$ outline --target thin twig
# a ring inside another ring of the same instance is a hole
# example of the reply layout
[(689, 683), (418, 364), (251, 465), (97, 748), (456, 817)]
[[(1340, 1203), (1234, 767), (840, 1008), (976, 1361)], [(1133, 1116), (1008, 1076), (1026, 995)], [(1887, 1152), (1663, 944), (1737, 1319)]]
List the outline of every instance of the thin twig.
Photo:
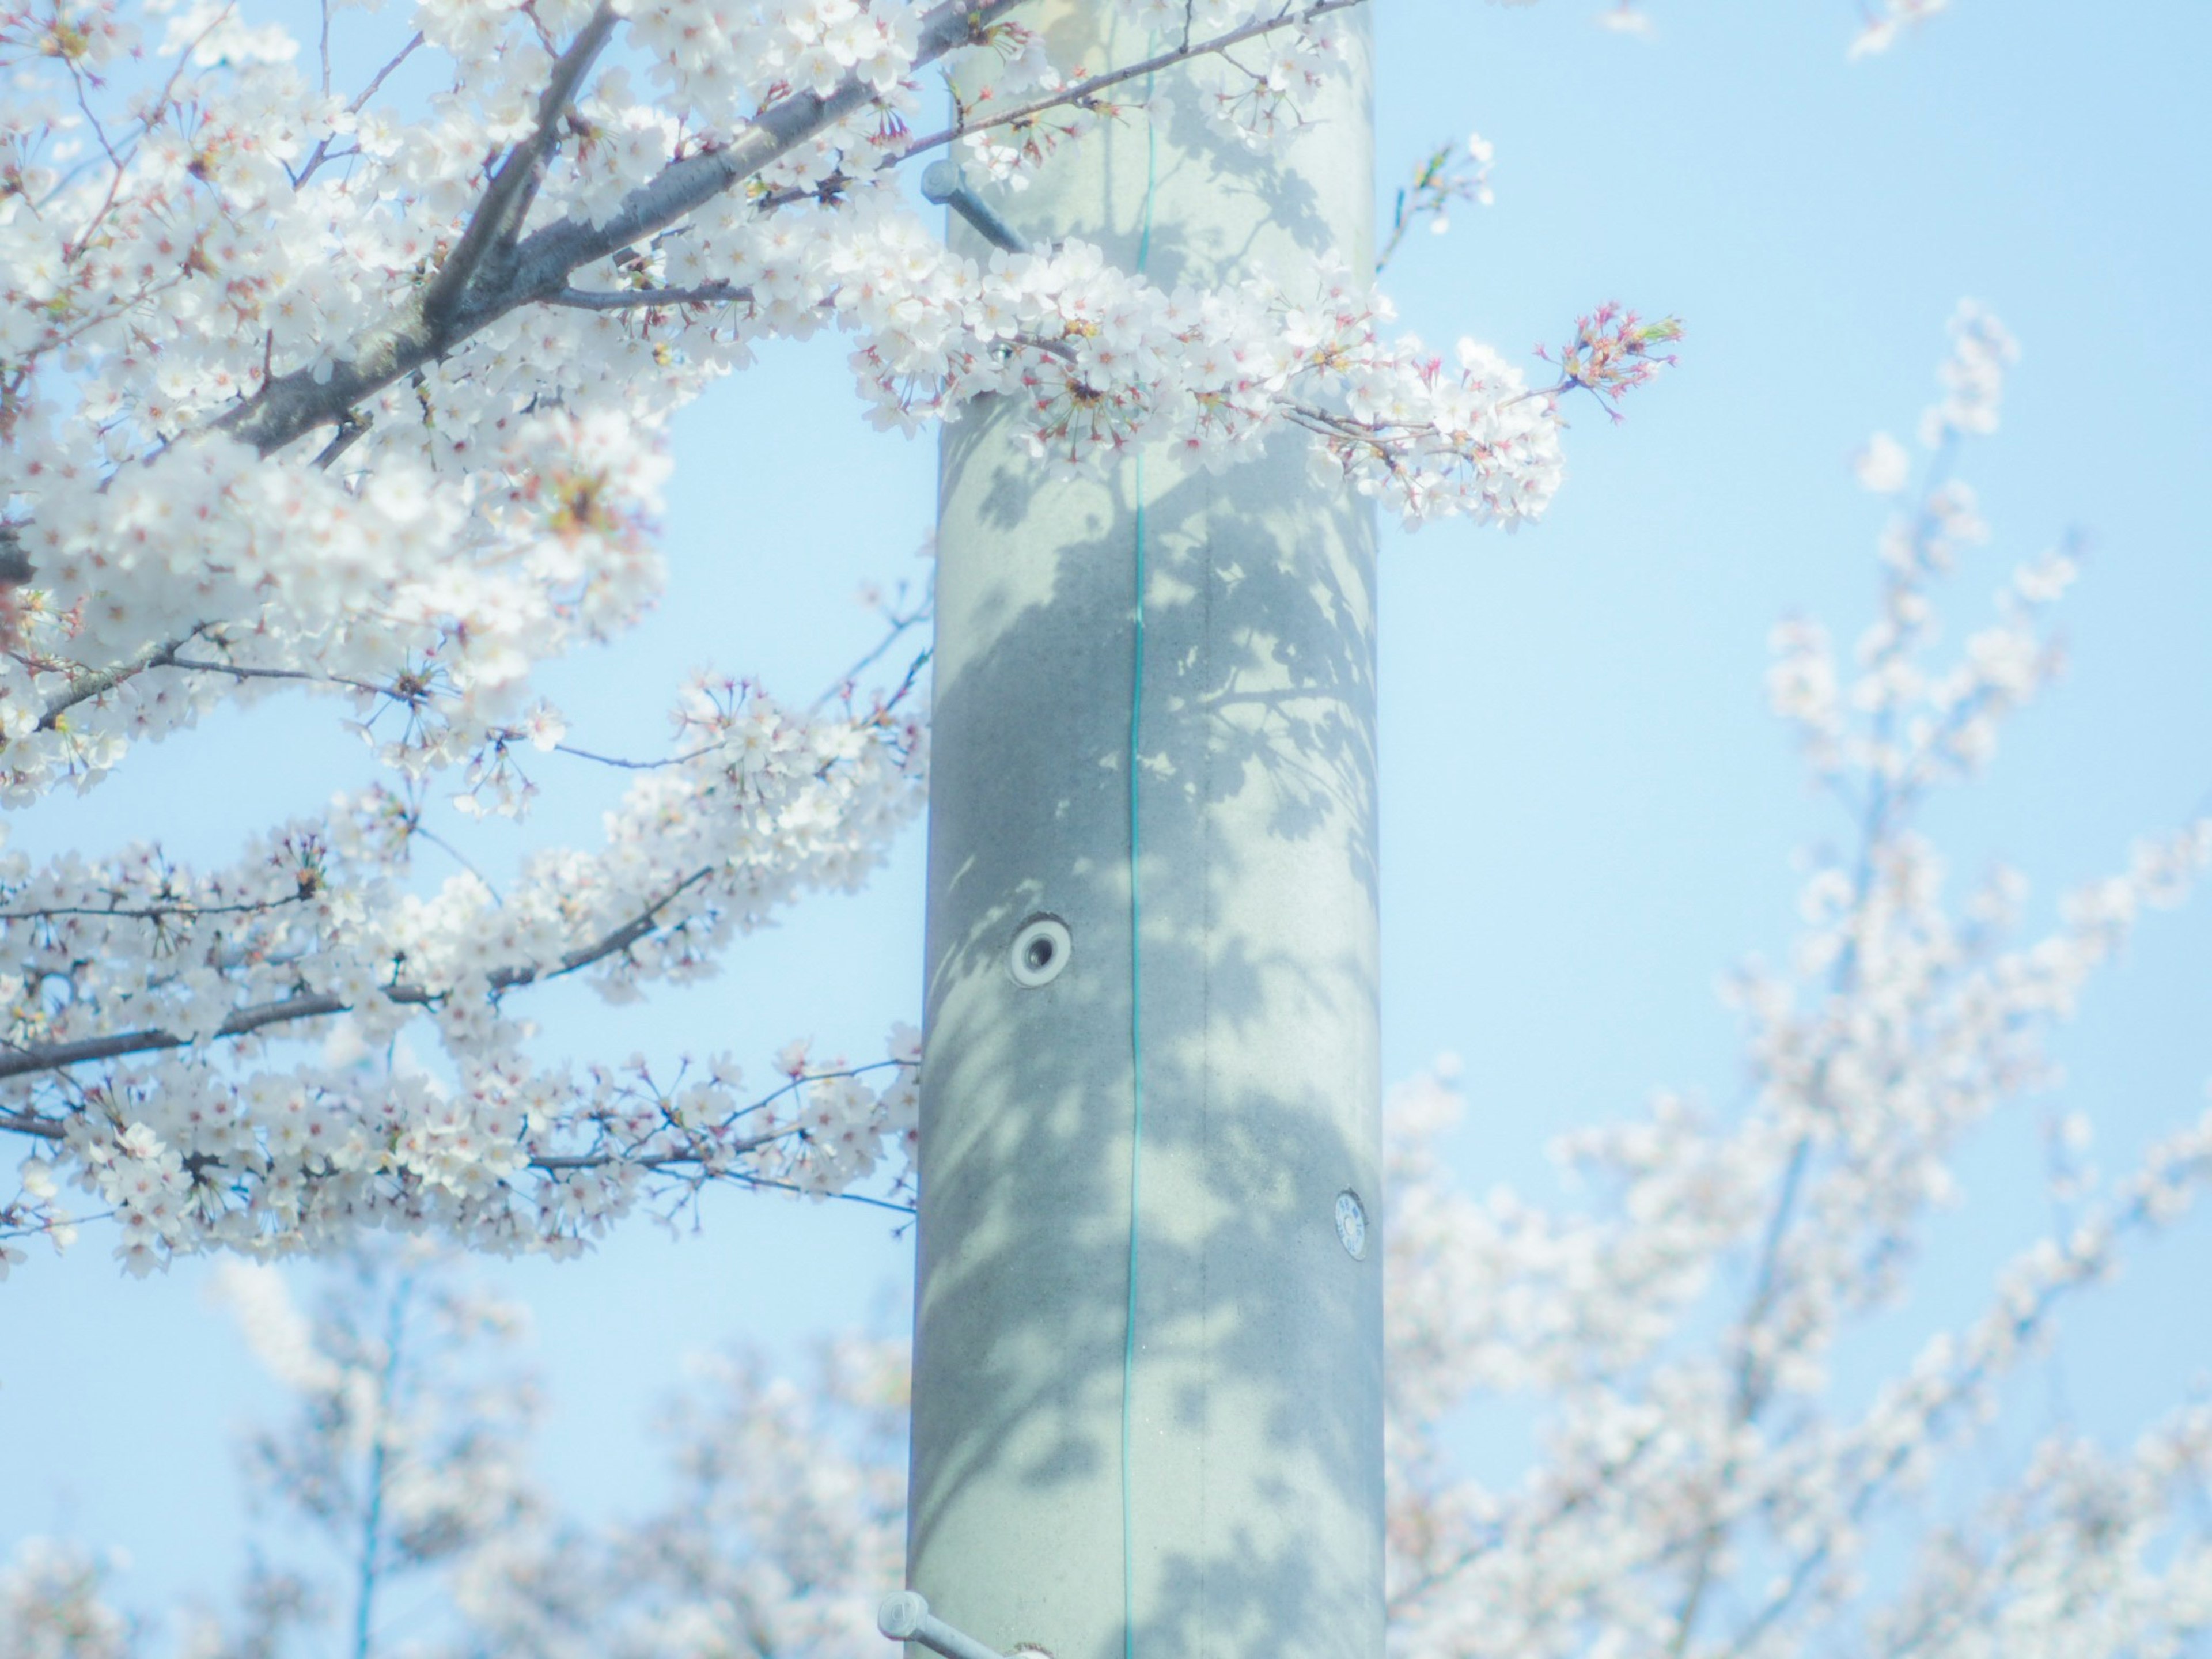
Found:
[(564, 743), (557, 743), (553, 745), (554, 751), (601, 764), (629, 770), (651, 771), (688, 763), (715, 752), (724, 745), (719, 744), (708, 745), (678, 755), (646, 761), (606, 755)]
[(303, 890), (264, 900), (204, 905), (186, 900), (137, 907), (59, 906), (22, 912), (0, 911), (0, 922), (25, 922), (66, 917), (156, 921), (225, 915), (260, 914), (284, 906), (301, 902), (316, 896), (314, 890)]
[(1366, 0), (1316, 0), (1310, 5), (1246, 24), (1194, 45), (1189, 42), (1124, 68), (1103, 73), (1051, 94), (997, 112), (985, 119), (963, 122), (914, 141), (885, 158), (878, 166), (887, 168), (974, 133), (1028, 119), (1054, 108), (1079, 105), (1105, 89), (1204, 56), (1219, 54), (1236, 46), (1289, 27), (1296, 27), (1332, 13), (1364, 3)]
[(933, 618), (933, 594), (909, 613), (892, 612), (886, 617), (891, 625), (884, 637), (819, 696), (810, 707), (811, 714), (857, 681), (858, 678), (883, 657), (911, 629)]
[[(417, 31), (400, 50), (396, 56), (381, 68), (349, 106), (349, 113), (358, 114), (392, 73), (417, 49), (424, 44), (424, 36)], [(331, 137), (325, 136), (293, 180), (295, 190), (303, 185), (331, 154), (329, 148)]]
[[(654, 929), (662, 913), (681, 896), (708, 878), (719, 866), (709, 866), (692, 872), (633, 918), (590, 944), (566, 953), (550, 971), (533, 965), (503, 968), (488, 976), (494, 994), (571, 975), (629, 948)], [(17, 1048), (15, 1054), (0, 1055), (0, 1080), (83, 1064), (191, 1046), (191, 1040), (159, 1028), (148, 1028), (66, 1043)], [(210, 1035), (217, 1039), (252, 1035), (272, 1026), (351, 1012), (352, 1003), (329, 993), (305, 993), (236, 1011)], [(436, 1005), (449, 993), (400, 982), (384, 988), (382, 994), (391, 1002), (424, 1006)]]

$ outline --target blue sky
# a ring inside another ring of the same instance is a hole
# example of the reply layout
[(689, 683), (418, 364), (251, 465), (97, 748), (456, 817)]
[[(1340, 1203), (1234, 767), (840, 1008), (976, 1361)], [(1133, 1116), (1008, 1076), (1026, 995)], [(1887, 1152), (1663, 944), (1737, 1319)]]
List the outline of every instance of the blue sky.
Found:
[[(1497, 205), (1409, 243), (1389, 281), (1407, 326), (1440, 344), (1471, 331), (1510, 351), (1561, 337), (1577, 311), (1610, 297), (1687, 320), (1683, 365), (1611, 428), (1592, 410), (1570, 437), (1570, 483), (1545, 525), (1512, 539), (1453, 525), (1386, 537), (1382, 611), (1385, 1063), (1393, 1077), (1455, 1051), (1474, 1109), (1456, 1152), (1468, 1181), (1542, 1184), (1547, 1136), (1633, 1107), (1658, 1085), (1732, 1099), (1741, 1065), (1716, 977), (1747, 955), (1788, 945), (1800, 848), (1841, 829), (1808, 791), (1760, 695), (1767, 629), (1785, 613), (1818, 615), (1847, 640), (1869, 614), (1881, 507), (1853, 485), (1847, 457), (1877, 426), (1909, 434), (1959, 297), (1984, 300), (2024, 343), (1999, 431), (1962, 459), (1996, 534), (1946, 596), (1970, 617), (2014, 559), (2079, 528), (2093, 550), (2063, 613), (2074, 670), (2052, 698), (2014, 723), (1989, 780), (1947, 800), (1929, 821), (1964, 878), (2002, 856), (2035, 881), (2039, 918), (2063, 886), (2120, 864), (2134, 836), (2179, 823), (2212, 792), (2212, 540), (2200, 507), (2212, 442), (2197, 339), (2212, 236), (2201, 161), (2212, 152), (2212, 9), (2179, 0), (2094, 9), (2063, 0), (1963, 0), (1893, 54), (1847, 64), (1848, 0), (1651, 0), (1652, 40), (1600, 31), (1590, 0), (1500, 9), (1462, 0), (1379, 0), (1380, 141), (1386, 182), (1440, 137), (1478, 129), (1497, 144)], [(808, 698), (872, 639), (857, 586), (913, 574), (933, 499), (930, 447), (862, 431), (835, 341), (771, 353), (681, 423), (665, 531), (679, 598), (616, 652), (565, 668), (556, 690), (586, 743), (652, 742), (678, 667), (714, 661)], [(61, 1263), (40, 1255), (0, 1291), (0, 1550), (37, 1531), (126, 1547), (150, 1598), (221, 1577), (240, 1555), (229, 1446), (266, 1388), (204, 1296), (197, 1266), (142, 1283), (119, 1278), (96, 1236)], [(744, 1337), (785, 1350), (851, 1322), (900, 1323), (908, 1250), (875, 1212), (720, 1195), (695, 1237), (631, 1231), (586, 1262), (490, 1269), (534, 1306), (553, 1406), (547, 1474), (585, 1511), (641, 1504), (655, 1479), (644, 1424), (690, 1352)], [(760, 1058), (799, 1031), (860, 1051), (919, 1006), (920, 833), (865, 896), (812, 901), (739, 953), (728, 974), (637, 1011), (549, 994), (546, 1023), (589, 1020), (594, 1052), (727, 1048)], [(362, 769), (326, 709), (271, 706), (140, 757), (109, 787), (17, 817), (14, 847), (101, 848), (155, 832), (192, 855), (221, 856), (248, 826), (313, 805)], [(2097, 1118), (2106, 1165), (2199, 1106), (2212, 1066), (2212, 900), (2150, 921), (2061, 1042), (2074, 1080), (2057, 1103)], [(2212, 1360), (2212, 1229), (2179, 1234), (2071, 1325), (2062, 1381), (2086, 1427), (2115, 1434), (2180, 1395)], [(1912, 1320), (1963, 1312), (2042, 1213), (2029, 1118), (1978, 1142), (1963, 1171), (1975, 1204), (1939, 1227)], [(600, 796), (540, 817), (542, 833), (588, 834)], [(1477, 1462), (1509, 1468), (1515, 1433), (1469, 1431)]]

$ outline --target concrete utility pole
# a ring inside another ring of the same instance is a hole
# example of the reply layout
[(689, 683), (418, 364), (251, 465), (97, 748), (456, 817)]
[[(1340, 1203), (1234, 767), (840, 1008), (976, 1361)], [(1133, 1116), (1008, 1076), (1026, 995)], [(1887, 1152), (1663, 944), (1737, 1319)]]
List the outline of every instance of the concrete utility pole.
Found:
[[(1129, 769), (1139, 475), (1133, 461), (1105, 480), (1051, 481), (997, 415), (979, 410), (947, 432), (942, 453), (909, 1579), (945, 1623), (1002, 1652), (1031, 1643), (1061, 1658), (1211, 1659), (1379, 1659), (1383, 1624), (1372, 520), (1364, 501), (1308, 483), (1301, 435), (1279, 434), (1266, 459), (1212, 477), (1158, 448), (1144, 459), (1145, 629), (1139, 749), (1139, 941), (1133, 975)], [(1142, 115), (1067, 149), (1027, 192), (989, 192), (1014, 229), (1037, 243), (1081, 236), (1133, 268), (1152, 195), (1148, 276), (1166, 287), (1265, 272), (1291, 282), (1331, 250), (1359, 271), (1371, 262), (1371, 121), (1364, 23), (1351, 70), (1286, 155), (1256, 158), (1213, 133), (1185, 96), (1149, 136)], [(1097, 0), (1048, 0), (1024, 20), (1048, 30), (1056, 62), (1097, 70), (1147, 55), (1137, 30), (1104, 39)], [(1131, 1293), (1133, 1056), (1141, 1047), (1143, 1106), (1134, 1297)], [(1127, 1517), (1123, 1508), (1124, 1363), (1133, 1299)]]

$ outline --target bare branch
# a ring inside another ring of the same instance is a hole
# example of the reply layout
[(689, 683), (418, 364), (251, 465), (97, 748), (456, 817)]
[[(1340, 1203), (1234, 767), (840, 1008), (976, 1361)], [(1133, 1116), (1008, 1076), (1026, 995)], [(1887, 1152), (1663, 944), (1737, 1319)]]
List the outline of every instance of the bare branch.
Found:
[(564, 743), (554, 744), (554, 751), (607, 766), (634, 771), (653, 771), (685, 764), (714, 752), (722, 745), (718, 744), (698, 748), (679, 754), (653, 760), (640, 760), (604, 754)]
[[(884, 636), (816, 699), (811, 708), (818, 709), (843, 690), (851, 688), (861, 674), (886, 654), (908, 630), (933, 618), (933, 584), (931, 592), (911, 611), (886, 611), (884, 617), (889, 628)], [(909, 669), (903, 685), (910, 685), (919, 665)], [(890, 701), (900, 701), (896, 695)]]

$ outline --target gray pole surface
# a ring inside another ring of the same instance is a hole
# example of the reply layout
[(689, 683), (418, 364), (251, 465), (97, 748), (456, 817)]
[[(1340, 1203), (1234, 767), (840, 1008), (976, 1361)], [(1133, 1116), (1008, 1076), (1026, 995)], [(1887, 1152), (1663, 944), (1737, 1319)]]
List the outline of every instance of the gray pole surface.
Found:
[[(1210, 476), (1158, 446), (1145, 457), (1147, 584), (1139, 769), (1143, 1117), (1128, 1513), (1136, 1659), (1380, 1659), (1382, 1544), (1372, 523), (1367, 503), (1307, 480), (1303, 436), (1283, 431), (1262, 459)], [(1002, 1652), (1034, 1644), (1060, 1659), (1117, 1659), (1124, 1650), (1123, 1370), (1130, 1261), (1133, 1067), (1129, 781), (1136, 467), (1074, 480), (1048, 477), (997, 411), (976, 410), (945, 435), (941, 471), (908, 1581), (951, 1626)], [(1076, 235), (1133, 268), (1151, 183), (1150, 277), (1165, 287), (1267, 274), (1290, 283), (1333, 249), (1358, 272), (1371, 260), (1371, 131), (1364, 24), (1347, 22), (1356, 59), (1287, 153), (1257, 158), (1212, 131), (1186, 98), (1161, 118), (1152, 153), (1142, 113), (1066, 149), (1028, 191), (988, 193), (1034, 244)], [(1060, 61), (1098, 69), (1143, 55), (1142, 36), (1097, 37), (1103, 5), (1051, 0), (1037, 9)], [(1051, 963), (1014, 953), (1042, 934), (1055, 946)]]

